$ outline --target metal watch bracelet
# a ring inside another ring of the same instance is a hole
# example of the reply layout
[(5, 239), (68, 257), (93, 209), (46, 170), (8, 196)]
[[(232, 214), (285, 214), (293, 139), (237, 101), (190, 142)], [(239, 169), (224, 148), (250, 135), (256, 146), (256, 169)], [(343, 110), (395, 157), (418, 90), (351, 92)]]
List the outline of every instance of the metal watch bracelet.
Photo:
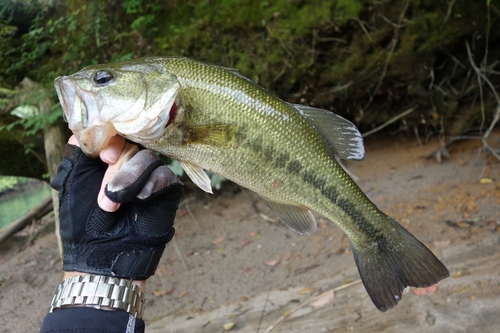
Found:
[(109, 310), (123, 310), (130, 313), (137, 318), (142, 318), (145, 302), (144, 293), (130, 280), (113, 277), (97, 275), (82, 275), (72, 277), (63, 281), (57, 288), (53, 298), (49, 309), (49, 313), (61, 308), (76, 306), (90, 307)]

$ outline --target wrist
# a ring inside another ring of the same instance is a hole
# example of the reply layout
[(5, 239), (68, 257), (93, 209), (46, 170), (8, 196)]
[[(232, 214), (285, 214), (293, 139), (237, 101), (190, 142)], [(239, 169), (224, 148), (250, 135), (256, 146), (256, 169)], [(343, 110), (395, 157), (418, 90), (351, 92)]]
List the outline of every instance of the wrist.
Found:
[(49, 313), (67, 308), (82, 307), (88, 307), (102, 310), (113, 311), (125, 311), (137, 318), (141, 318), (144, 310), (145, 302), (144, 294), (137, 283), (133, 283), (130, 279), (126, 279), (102, 275), (89, 274), (78, 272), (65, 272), (63, 282), (57, 287), (49, 308)]
[[(73, 271), (63, 271), (63, 280), (65, 280), (73, 277), (76, 276), (90, 275), (94, 276), (97, 274), (92, 274), (88, 273)], [(146, 285), (146, 281), (148, 280), (133, 280), (131, 281), (132, 285), (137, 285), (138, 288), (144, 293), (145, 293)]]

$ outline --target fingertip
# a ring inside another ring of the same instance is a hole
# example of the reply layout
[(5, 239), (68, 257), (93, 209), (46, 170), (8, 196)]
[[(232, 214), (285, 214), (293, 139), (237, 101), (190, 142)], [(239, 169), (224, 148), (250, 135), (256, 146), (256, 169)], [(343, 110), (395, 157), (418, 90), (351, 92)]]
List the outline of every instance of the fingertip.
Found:
[(115, 212), (120, 206), (120, 204), (112, 201), (108, 197), (104, 195), (104, 196), (98, 199), (98, 204), (101, 209), (107, 212)]
[(68, 143), (68, 144), (73, 145), (79, 147), (80, 147), (80, 145), (76, 137), (74, 136), (76, 135), (73, 135), (69, 138)]
[(104, 149), (99, 153), (99, 155), (102, 161), (108, 164), (115, 164), (118, 160), (124, 148), (125, 144), (125, 138), (118, 135), (116, 135), (109, 139), (108, 143)]

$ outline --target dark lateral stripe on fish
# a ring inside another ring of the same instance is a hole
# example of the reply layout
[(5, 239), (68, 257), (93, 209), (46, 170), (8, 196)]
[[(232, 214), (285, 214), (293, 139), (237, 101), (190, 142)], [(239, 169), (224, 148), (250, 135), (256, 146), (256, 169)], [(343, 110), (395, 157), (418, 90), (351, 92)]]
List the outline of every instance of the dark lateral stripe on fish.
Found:
[(275, 158), (274, 163), (277, 168), (285, 168), (290, 160), (290, 154), (288, 153), (278, 153), (277, 157)]
[(378, 249), (382, 249), (386, 248), (382, 245), (386, 244), (386, 238), (384, 235), (382, 230), (372, 223), (366, 219), (363, 213), (356, 209), (354, 205), (345, 198), (338, 198), (337, 203), (348, 215), (352, 217), (353, 220), (356, 224), (359, 229), (359, 231), (366, 235), (372, 239), (372, 243), (377, 244)]
[(381, 229), (377, 228), (374, 224), (369, 222), (364, 216), (364, 214), (356, 209), (354, 204), (339, 196), (338, 192), (334, 186), (326, 186), (327, 181), (316, 176), (315, 172), (308, 169), (304, 169), (304, 167), (299, 160), (291, 159), (289, 153), (281, 153), (272, 147), (267, 145), (263, 148), (263, 140), (260, 136), (244, 143), (255, 153), (263, 155), (270, 160), (273, 160), (273, 165), (277, 168), (285, 168), (289, 174), (300, 174), (303, 181), (319, 191), (332, 202), (336, 203), (346, 214), (352, 217), (360, 232), (371, 238), (375, 237), (373, 241), (381, 246), (385, 243), (385, 238)]
[(352, 217), (360, 232), (361, 232), (369, 237), (375, 237), (374, 241), (378, 244), (382, 245), (385, 241), (385, 237), (383, 235), (383, 231), (377, 228), (374, 224), (369, 222), (365, 217), (363, 213), (356, 209), (354, 204), (344, 198), (340, 197), (338, 192), (334, 186), (326, 186), (326, 180), (319, 178), (312, 172), (306, 169), (302, 174), (302, 178), (304, 182), (309, 184), (321, 191), (321, 193), (331, 201), (336, 203), (345, 213)]
[(287, 171), (290, 173), (300, 173), (303, 168), (303, 167), (299, 160), (291, 160), (287, 165)]
[(347, 215), (351, 216), (359, 231), (366, 236), (371, 238), (378, 246), (382, 248), (386, 241), (382, 230), (366, 219), (363, 213), (356, 209), (355, 205), (346, 199), (339, 196), (337, 189), (333, 186), (327, 186), (327, 180), (316, 176), (315, 172), (309, 169), (305, 169), (299, 160), (291, 158), (289, 153), (280, 152), (269, 145), (264, 146), (262, 137), (259, 136), (246, 141), (241, 142), (242, 137), (240, 136), (236, 140), (241, 144), (250, 148), (256, 154), (260, 154), (272, 161), (275, 168), (280, 168), (284, 169), (290, 174), (300, 175), (303, 181), (321, 192), (321, 194), (327, 198), (332, 202), (337, 204)]

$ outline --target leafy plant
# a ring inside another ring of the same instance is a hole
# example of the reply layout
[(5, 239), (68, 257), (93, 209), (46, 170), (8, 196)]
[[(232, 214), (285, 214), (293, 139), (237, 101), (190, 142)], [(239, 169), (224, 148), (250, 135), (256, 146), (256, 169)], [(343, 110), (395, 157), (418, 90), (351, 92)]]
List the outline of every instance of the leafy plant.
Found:
[(18, 178), (20, 177), (8, 176), (0, 176), (0, 193), (5, 192), (3, 191), (8, 190), (14, 188), (14, 186), (18, 184)]

